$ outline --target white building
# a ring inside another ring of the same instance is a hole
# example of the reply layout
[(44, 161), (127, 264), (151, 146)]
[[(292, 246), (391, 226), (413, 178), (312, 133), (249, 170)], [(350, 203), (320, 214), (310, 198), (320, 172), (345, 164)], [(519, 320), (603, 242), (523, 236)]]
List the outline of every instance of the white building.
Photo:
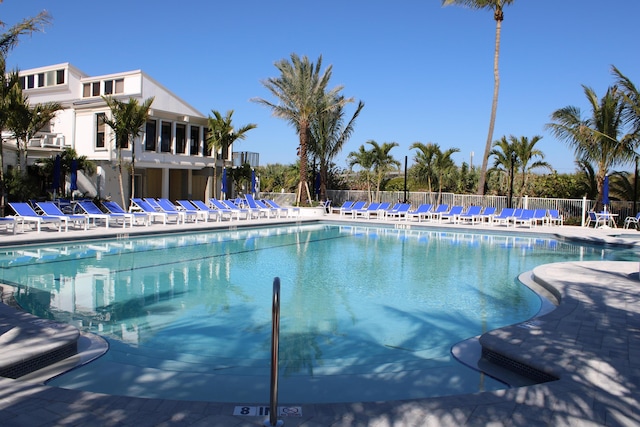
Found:
[[(218, 197), (220, 189), (214, 187), (214, 168), (219, 178), (223, 166), (232, 164), (231, 146), (226, 153), (211, 154), (206, 145), (207, 117), (140, 70), (97, 76), (89, 76), (68, 63), (20, 71), (19, 75), (24, 92), (32, 105), (48, 102), (59, 102), (63, 107), (49, 126), (34, 136), (28, 143), (28, 163), (33, 164), (36, 159), (54, 156), (66, 146), (74, 148), (79, 156), (85, 156), (98, 165), (98, 173), (93, 176), (78, 176), (79, 191), (90, 197), (98, 196), (120, 201), (116, 148), (112, 131), (103, 121), (111, 113), (101, 96), (111, 96), (126, 102), (131, 96), (141, 103), (149, 97), (154, 97), (148, 121), (141, 137), (134, 142), (135, 154), (135, 195), (145, 197), (166, 197), (172, 200), (190, 198), (205, 200), (210, 197)], [(127, 148), (122, 148), (124, 162), (131, 162), (132, 144)], [(125, 176), (125, 201), (129, 198), (129, 178)], [(15, 142), (5, 142), (5, 152), (15, 148)]]

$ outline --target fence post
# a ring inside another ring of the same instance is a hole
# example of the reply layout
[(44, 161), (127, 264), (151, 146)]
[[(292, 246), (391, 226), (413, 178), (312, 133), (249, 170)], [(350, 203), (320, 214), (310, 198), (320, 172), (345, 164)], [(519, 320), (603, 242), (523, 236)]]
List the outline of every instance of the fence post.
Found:
[(582, 206), (581, 221), (581, 226), (584, 227), (585, 223), (586, 204), (586, 196), (587, 195), (583, 196)]

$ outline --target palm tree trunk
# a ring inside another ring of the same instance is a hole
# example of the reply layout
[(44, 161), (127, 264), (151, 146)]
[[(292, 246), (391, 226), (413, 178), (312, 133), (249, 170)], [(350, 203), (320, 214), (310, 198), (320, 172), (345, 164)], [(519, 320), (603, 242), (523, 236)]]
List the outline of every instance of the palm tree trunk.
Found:
[(302, 201), (310, 202), (311, 196), (308, 191), (308, 188), (306, 184), (307, 180), (307, 147), (309, 128), (308, 122), (304, 121), (301, 121), (300, 126), (300, 133), (299, 137), (300, 141), (300, 177), (298, 186), (300, 195), (299, 196), (299, 200)]
[(499, 59), (500, 43), (501, 25), (502, 19), (496, 19), (496, 32), (494, 58), (494, 87), (492, 107), (488, 133), (483, 158), (482, 166), (478, 186), (477, 195), (484, 195), (484, 190), (488, 165), (488, 161), (493, 140), (493, 135), (498, 102), (499, 86), (500, 81), (499, 74)]

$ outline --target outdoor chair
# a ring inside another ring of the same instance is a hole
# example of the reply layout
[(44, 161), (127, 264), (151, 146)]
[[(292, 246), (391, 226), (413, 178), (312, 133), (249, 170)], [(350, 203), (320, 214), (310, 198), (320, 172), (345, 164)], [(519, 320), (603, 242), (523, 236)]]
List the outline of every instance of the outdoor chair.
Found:
[(48, 216), (66, 218), (67, 223), (71, 222), (77, 226), (87, 230), (88, 226), (88, 217), (84, 215), (76, 214), (66, 214), (53, 202), (39, 202), (35, 205), (43, 212), (43, 214)]
[(109, 223), (112, 219), (118, 222), (118, 220), (122, 220), (122, 227), (125, 228), (127, 220), (132, 224), (132, 218), (127, 216), (123, 214), (105, 213), (101, 211), (99, 207), (92, 201), (84, 200), (86, 201), (78, 201), (76, 205), (89, 220), (93, 220), (95, 226), (96, 220), (104, 220), (105, 228), (109, 228)]
[(463, 206), (455, 205), (457, 206), (452, 206), (450, 210), (446, 212), (441, 213), (439, 218), (439, 222), (443, 222), (441, 221), (446, 220), (449, 222), (457, 222), (457, 217), (463, 213), (464, 206), (463, 208)]
[(117, 202), (111, 201), (101, 201), (102, 205), (110, 214), (121, 215), (129, 219), (132, 226), (136, 224), (136, 220), (141, 219), (144, 225), (148, 226), (150, 222), (150, 215), (144, 212), (128, 212), (123, 209)]
[(37, 232), (41, 232), (41, 225), (44, 223), (51, 223), (58, 226), (58, 232), (62, 231), (63, 224), (66, 232), (68, 228), (68, 219), (63, 217), (55, 216), (41, 215), (37, 214), (29, 204), (25, 202), (10, 202), (9, 205), (18, 217), (20, 217), (23, 224), (27, 222), (36, 224)]
[(634, 216), (630, 216), (626, 218), (625, 217), (623, 228), (628, 229), (632, 224), (637, 230), (640, 219), (640, 211), (639, 214), (638, 212), (634, 218)]
[(175, 218), (177, 225), (183, 219), (183, 215), (177, 212), (171, 213), (160, 211), (146, 200), (141, 198), (131, 198), (133, 205), (148, 215), (151, 222), (153, 222), (154, 218), (161, 218), (164, 225), (166, 225), (168, 220), (171, 218)]
[(420, 222), (427, 217), (428, 214), (431, 210), (433, 206), (432, 204), (420, 204), (416, 209), (412, 211), (408, 211), (405, 216), (405, 220), (408, 221), (415, 218)]
[(462, 222), (471, 221), (473, 225), (473, 223), (474, 219), (481, 213), (482, 209), (482, 207), (478, 205), (472, 205), (474, 206), (469, 206), (467, 210), (459, 215), (458, 216), (455, 222), (458, 223)]
[(563, 224), (563, 217), (559, 212), (557, 209), (549, 209), (548, 212), (547, 220), (547, 224), (550, 225), (554, 224), (562, 226)]

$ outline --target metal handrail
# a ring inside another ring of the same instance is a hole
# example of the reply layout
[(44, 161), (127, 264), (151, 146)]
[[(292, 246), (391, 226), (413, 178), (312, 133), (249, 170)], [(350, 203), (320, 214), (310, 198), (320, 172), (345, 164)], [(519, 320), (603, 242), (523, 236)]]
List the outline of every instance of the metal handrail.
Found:
[(273, 283), (272, 323), (271, 368), (270, 397), (270, 402), (269, 419), (265, 420), (264, 427), (279, 427), (284, 425), (283, 421), (277, 419), (278, 387), (278, 373), (279, 351), (279, 334), (280, 312), (280, 279), (275, 276)]

